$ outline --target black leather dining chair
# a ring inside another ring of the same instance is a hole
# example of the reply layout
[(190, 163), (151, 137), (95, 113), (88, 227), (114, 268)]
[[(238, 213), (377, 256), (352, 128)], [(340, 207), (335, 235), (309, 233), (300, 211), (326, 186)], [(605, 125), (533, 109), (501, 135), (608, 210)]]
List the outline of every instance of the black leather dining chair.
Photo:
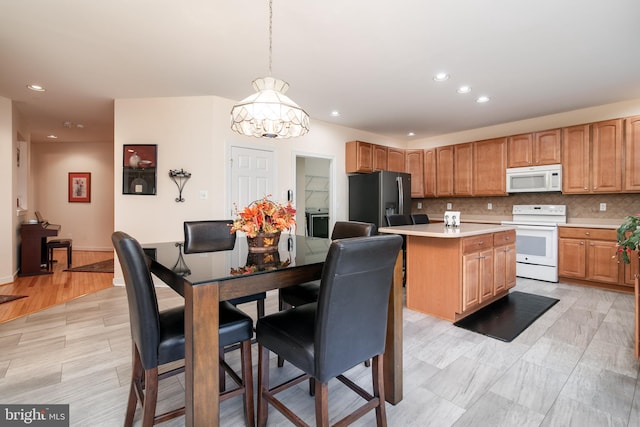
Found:
[[(323, 269), (318, 301), (268, 315), (258, 320), (256, 324), (256, 337), (259, 345), (258, 388), (258, 425), (263, 427), (267, 424), (269, 403), (297, 425), (307, 425), (274, 395), (308, 379), (315, 378), (316, 426), (327, 426), (329, 422), (328, 409), (328, 381), (335, 377), (367, 401), (348, 416), (337, 422), (352, 422), (374, 408), (378, 427), (386, 425), (383, 367), (389, 295), (391, 287), (395, 262), (403, 240), (397, 234), (335, 240), (331, 244)], [(269, 383), (269, 355), (270, 350), (283, 357), (304, 373), (299, 376), (273, 388)], [(372, 357), (373, 390), (371, 394), (345, 377), (343, 373)]]
[[(185, 408), (181, 407), (162, 414), (155, 415), (158, 392), (159, 380), (184, 372), (184, 364), (159, 374), (159, 368), (185, 358), (184, 305), (159, 312), (157, 298), (149, 267), (150, 261), (137, 241), (126, 233), (119, 231), (112, 234), (112, 241), (122, 269), (128, 301), (133, 352), (132, 375), (124, 426), (132, 427), (138, 400), (142, 407), (142, 427), (148, 427), (185, 414)], [(253, 320), (228, 302), (221, 302), (219, 306), (219, 343), (220, 347), (240, 343), (242, 376), (238, 376), (221, 358), (220, 363), (238, 385), (235, 389), (220, 391), (220, 401), (242, 394), (243, 396), (246, 426), (253, 427), (255, 423), (253, 400), (253, 383), (251, 353), (251, 339), (253, 335)]]
[(388, 227), (389, 226), (411, 225), (412, 223), (411, 217), (407, 215), (399, 214), (389, 214), (385, 216)]
[[(225, 250), (233, 250), (235, 246), (236, 238), (235, 234), (230, 233), (231, 226), (234, 222), (230, 220), (205, 220), (201, 221), (184, 221), (184, 254), (194, 253), (213, 252)], [(229, 300), (230, 304), (237, 305), (255, 301), (257, 305), (257, 316), (262, 317), (265, 313), (265, 306), (266, 292), (263, 292)]]
[[(279, 289), (279, 309), (281, 310), (317, 301), (319, 292), (320, 281), (315, 281)], [(333, 240), (348, 238), (371, 236), (377, 234), (377, 228), (375, 224), (371, 223), (352, 221), (337, 221), (332, 231), (331, 238)]]
[(427, 214), (411, 214), (411, 219), (413, 224), (428, 224), (430, 223), (429, 218)]

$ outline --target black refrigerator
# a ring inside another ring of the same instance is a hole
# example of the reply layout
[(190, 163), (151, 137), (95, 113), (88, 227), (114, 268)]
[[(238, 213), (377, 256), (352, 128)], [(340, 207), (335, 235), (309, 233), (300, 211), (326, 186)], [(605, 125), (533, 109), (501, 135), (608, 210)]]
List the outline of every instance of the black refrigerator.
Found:
[(378, 171), (368, 174), (349, 175), (349, 220), (373, 223), (380, 227), (387, 227), (385, 215), (390, 214), (398, 214), (411, 215), (411, 174), (387, 171)]

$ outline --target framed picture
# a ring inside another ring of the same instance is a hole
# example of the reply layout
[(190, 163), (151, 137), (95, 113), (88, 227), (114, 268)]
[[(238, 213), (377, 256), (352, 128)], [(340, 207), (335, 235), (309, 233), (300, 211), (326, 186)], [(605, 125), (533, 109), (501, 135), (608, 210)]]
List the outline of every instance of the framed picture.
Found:
[(153, 144), (144, 144), (140, 145), (123, 145), (123, 194), (152, 195), (156, 195), (157, 159), (157, 145)]
[(68, 202), (80, 202), (87, 203), (91, 202), (91, 173), (87, 172), (68, 172)]

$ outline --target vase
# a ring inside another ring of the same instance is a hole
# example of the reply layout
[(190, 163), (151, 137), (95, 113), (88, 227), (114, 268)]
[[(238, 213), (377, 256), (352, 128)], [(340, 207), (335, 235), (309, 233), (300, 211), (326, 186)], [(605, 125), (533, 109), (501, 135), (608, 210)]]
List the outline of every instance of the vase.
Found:
[(281, 232), (274, 233), (261, 233), (254, 237), (247, 237), (248, 249), (249, 253), (259, 253), (266, 252), (277, 251)]

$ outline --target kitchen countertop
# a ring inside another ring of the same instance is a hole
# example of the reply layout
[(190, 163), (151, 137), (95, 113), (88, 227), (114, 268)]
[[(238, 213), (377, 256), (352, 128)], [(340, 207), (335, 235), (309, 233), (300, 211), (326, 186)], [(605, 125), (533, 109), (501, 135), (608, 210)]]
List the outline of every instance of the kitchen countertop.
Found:
[(450, 228), (444, 227), (443, 223), (432, 223), (428, 224), (410, 225), (387, 227), (381, 227), (378, 231), (382, 233), (389, 233), (413, 236), (431, 237), (440, 238), (458, 238), (504, 231), (514, 230), (515, 226), (504, 226), (499, 224), (477, 223), (463, 223), (458, 227)]
[[(558, 224), (562, 227), (578, 227), (591, 228), (616, 229), (623, 223), (624, 219), (612, 219), (590, 218), (568, 218), (566, 224)], [(468, 223), (471, 224), (501, 224), (502, 221), (511, 221), (512, 217), (483, 217), (478, 215), (474, 216), (466, 216), (462, 215), (462, 224)], [(433, 221), (441, 221), (441, 220), (433, 218)]]

